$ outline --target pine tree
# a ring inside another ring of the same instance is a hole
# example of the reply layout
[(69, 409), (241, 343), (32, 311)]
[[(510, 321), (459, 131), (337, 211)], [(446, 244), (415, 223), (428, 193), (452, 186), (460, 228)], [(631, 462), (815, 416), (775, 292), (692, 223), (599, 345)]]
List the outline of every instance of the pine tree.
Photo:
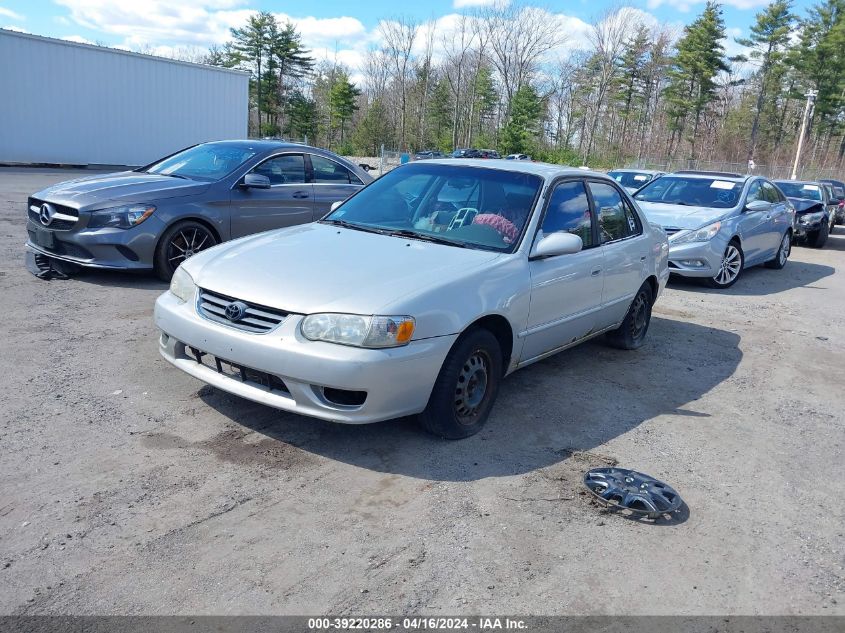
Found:
[(271, 25), (276, 22), (274, 16), (268, 12), (261, 12), (249, 17), (245, 26), (241, 28), (231, 28), (231, 34), (233, 38), (232, 48), (241, 58), (245, 62), (249, 64), (254, 73), (253, 84), (255, 88), (256, 96), (257, 118), (259, 133), (261, 129), (261, 113), (264, 106), (262, 96), (263, 67), (266, 61), (269, 50), (269, 36)]
[(341, 145), (344, 141), (344, 136), (345, 122), (352, 117), (354, 113), (358, 108), (356, 101), (361, 92), (354, 84), (349, 81), (348, 75), (344, 70), (339, 69), (335, 76), (330, 90), (329, 97), (331, 127), (335, 128), (335, 122), (339, 120), (340, 130), (340, 139)]
[(531, 151), (537, 135), (542, 111), (542, 104), (535, 90), (530, 85), (524, 85), (516, 91), (510, 105), (510, 119), (502, 131), (501, 142), (504, 153), (521, 153)]
[(756, 148), (760, 119), (767, 96), (777, 96), (772, 94), (779, 91), (779, 70), (785, 57), (795, 17), (791, 14), (791, 0), (776, 0), (756, 15), (756, 23), (750, 28), (750, 38), (736, 38), (738, 44), (751, 48), (750, 59), (760, 62), (760, 68), (757, 74), (759, 85), (748, 147), (747, 159), (751, 160), (754, 156)]
[(624, 154), (626, 147), (630, 125), (630, 120), (633, 116), (637, 107), (642, 105), (647, 88), (647, 79), (648, 55), (651, 44), (648, 29), (645, 25), (639, 24), (636, 33), (626, 43), (621, 57), (617, 65), (619, 69), (619, 75), (616, 81), (617, 89), (615, 100), (621, 107), (622, 128), (619, 142), (620, 154)]
[(274, 19), (268, 32), (269, 46), (269, 56), (274, 72), (274, 86), (279, 108), (283, 111), (286, 103), (286, 95), (293, 82), (306, 76), (311, 72), (314, 66), (314, 59), (308, 54), (301, 41), (301, 36), (291, 22), (287, 21), (281, 29)]

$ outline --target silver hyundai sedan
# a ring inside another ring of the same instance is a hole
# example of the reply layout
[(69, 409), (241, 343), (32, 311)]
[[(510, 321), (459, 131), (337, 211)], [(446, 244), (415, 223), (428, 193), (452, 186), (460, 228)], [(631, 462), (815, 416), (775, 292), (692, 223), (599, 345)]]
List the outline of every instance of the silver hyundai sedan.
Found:
[(430, 160), (415, 162), (393, 170), (341, 204), (320, 221), (236, 240), (197, 254), (177, 269), (169, 291), (160, 296), (154, 309), (162, 356), (176, 367), (220, 389), (276, 408), (337, 422), (366, 423), (416, 414), (425, 429), (444, 438), (461, 438), (477, 433), (488, 417), (504, 375), (602, 333), (616, 346), (633, 350), (644, 343), (653, 304), (668, 281), (668, 244), (664, 231), (650, 225), (621, 187), (603, 174), (527, 162)]
[(783, 268), (789, 257), (793, 232), (794, 209), (782, 192), (766, 178), (719, 172), (692, 172), (682, 171), (663, 176), (647, 184), (635, 193), (635, 198), (649, 220), (663, 227), (668, 234), (670, 247), (669, 268), (672, 274), (703, 279), (716, 288), (725, 289), (736, 283), (745, 268), (761, 264), (777, 269)]

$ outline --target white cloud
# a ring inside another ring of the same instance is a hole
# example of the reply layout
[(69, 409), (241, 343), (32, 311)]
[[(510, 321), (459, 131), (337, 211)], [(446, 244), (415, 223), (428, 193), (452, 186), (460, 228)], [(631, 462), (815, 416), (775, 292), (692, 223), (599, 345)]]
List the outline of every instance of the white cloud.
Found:
[(66, 41), (84, 44), (93, 44), (95, 43), (79, 35), (73, 35), (69, 36), (63, 37), (61, 39)]
[(0, 6), (0, 16), (14, 20), (21, 21), (25, 20), (25, 16), (4, 7)]

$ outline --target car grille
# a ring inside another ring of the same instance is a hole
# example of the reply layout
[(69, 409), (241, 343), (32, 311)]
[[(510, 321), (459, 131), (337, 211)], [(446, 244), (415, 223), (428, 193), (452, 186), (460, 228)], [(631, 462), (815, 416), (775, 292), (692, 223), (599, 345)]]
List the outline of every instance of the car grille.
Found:
[(236, 322), (229, 320), (225, 315), (227, 307), (238, 300), (238, 299), (200, 288), (198, 304), (198, 310), (202, 315), (210, 320), (249, 332), (258, 333), (265, 333), (271, 331), (289, 316), (288, 312), (277, 309), (242, 301), (247, 307), (244, 316)]
[(286, 385), (279, 377), (269, 373), (240, 365), (224, 359), (219, 358), (211, 354), (185, 344), (184, 349), (185, 356), (190, 358), (199, 364), (214, 370), (224, 376), (255, 386), (261, 386), (272, 392), (277, 391), (289, 395), (289, 391)]
[(74, 227), (78, 220), (79, 214), (78, 210), (68, 206), (49, 203), (57, 213), (77, 218), (73, 220), (55, 219), (48, 225), (44, 226), (40, 219), (40, 208), (45, 201), (30, 197), (28, 200), (28, 215), (31, 220), (39, 226), (48, 230), (55, 230), (57, 231), (68, 230)]
[(682, 230), (681, 228), (675, 227), (663, 227), (664, 231), (666, 232), (667, 236), (670, 236)]

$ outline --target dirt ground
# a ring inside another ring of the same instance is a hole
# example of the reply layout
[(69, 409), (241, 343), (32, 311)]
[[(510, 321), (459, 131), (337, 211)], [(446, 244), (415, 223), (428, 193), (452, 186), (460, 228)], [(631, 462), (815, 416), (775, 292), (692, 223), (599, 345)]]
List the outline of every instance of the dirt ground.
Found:
[[(407, 419), (361, 427), (330, 424), (277, 411), (214, 390), (169, 366), (159, 357), (151, 307), (165, 285), (148, 276), (88, 272), (68, 281), (40, 281), (23, 268), (26, 195), (73, 172), (0, 169), (0, 289), (2, 296), (0, 403), (0, 614), (478, 614), (845, 614), (843, 407), (845, 403), (845, 228), (840, 226), (822, 251), (796, 247), (785, 270), (751, 269), (730, 291), (716, 292), (692, 283), (672, 282), (655, 308), (648, 344), (638, 352), (622, 352), (594, 341), (518, 372), (506, 380), (490, 422), (480, 435), (456, 443), (431, 438)], [(583, 471), (614, 461), (665, 480), (684, 496), (690, 511), (674, 524), (644, 524), (606, 513), (580, 494)]]

